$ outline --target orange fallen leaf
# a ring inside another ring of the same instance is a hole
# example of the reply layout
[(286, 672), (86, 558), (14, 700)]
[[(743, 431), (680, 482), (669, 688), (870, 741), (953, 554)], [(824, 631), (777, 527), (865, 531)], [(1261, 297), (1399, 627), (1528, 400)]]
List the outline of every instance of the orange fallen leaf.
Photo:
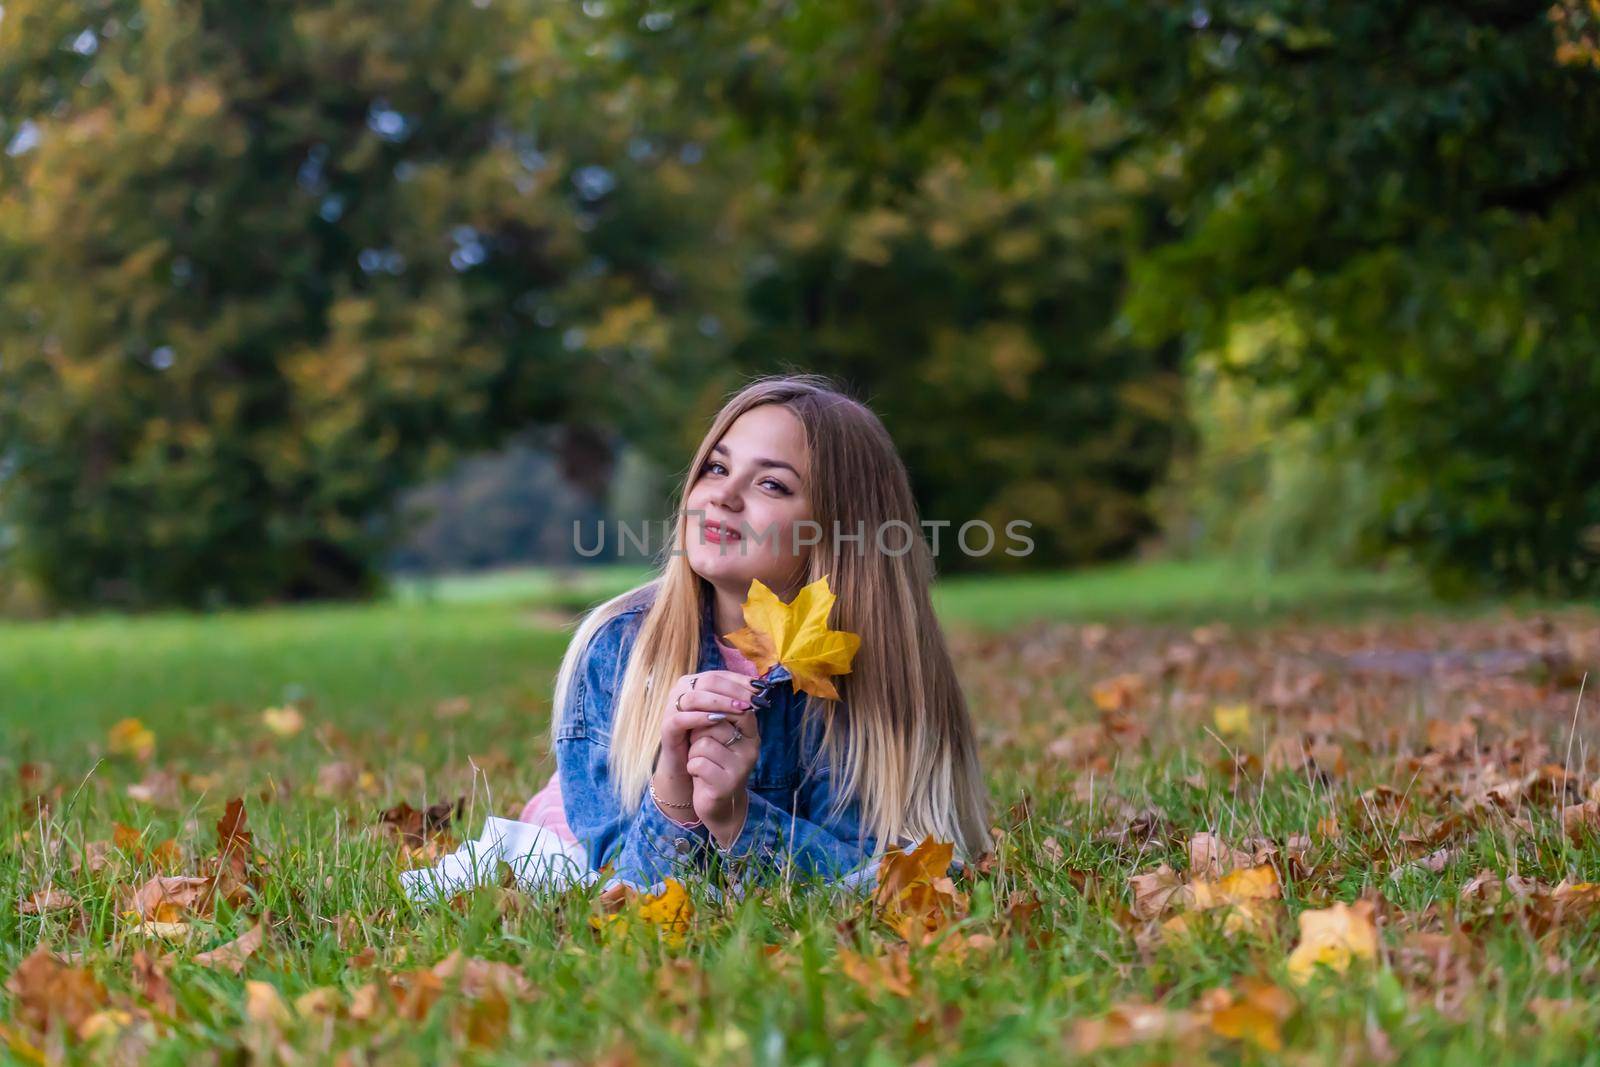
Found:
[(837, 951), (837, 966), (842, 973), (874, 996), (880, 990), (899, 997), (910, 997), (914, 991), (915, 981), (909, 965), (909, 948), (902, 944), (891, 948), (883, 955), (866, 956), (842, 947)]
[(166, 923), (184, 922), (195, 915), (203, 914), (210, 897), (212, 879), (204, 877), (182, 876), (154, 876), (129, 895), (124, 905), (124, 911), (143, 921)]
[(12, 998), (11, 1018), (37, 1034), (44, 1035), (63, 1026), (81, 1036), (83, 1026), (108, 1004), (108, 992), (87, 968), (70, 965), (57, 956), (46, 946), (40, 945), (18, 965), (4, 986)]
[(879, 916), (909, 942), (918, 943), (967, 913), (967, 899), (947, 874), (954, 852), (953, 842), (936, 842), (931, 835), (909, 853), (898, 846), (891, 846), (880, 861), (873, 903)]
[(109, 730), (107, 736), (107, 751), (114, 756), (130, 756), (139, 761), (146, 761), (153, 755), (156, 745), (156, 736), (138, 718), (129, 717), (118, 721)]
[(1134, 707), (1145, 695), (1146, 683), (1139, 674), (1124, 673), (1100, 681), (1091, 686), (1090, 694), (1091, 700), (1097, 709), (1104, 712), (1127, 711)]
[(1211, 1029), (1220, 1036), (1248, 1041), (1267, 1052), (1280, 1052), (1283, 1046), (1281, 1028), (1296, 1010), (1296, 1002), (1292, 995), (1270, 982), (1255, 978), (1241, 978), (1237, 984), (1236, 992), (1227, 992), (1226, 1002), (1211, 1011), (1209, 1022)]

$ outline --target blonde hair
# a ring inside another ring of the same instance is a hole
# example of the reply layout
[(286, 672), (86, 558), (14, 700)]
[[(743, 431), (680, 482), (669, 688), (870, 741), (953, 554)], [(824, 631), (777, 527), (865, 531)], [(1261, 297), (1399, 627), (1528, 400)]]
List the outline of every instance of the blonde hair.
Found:
[[(835, 678), (840, 703), (807, 696), (806, 717), (820, 717), (821, 740), (839, 804), (858, 798), (863, 831), (874, 837), (880, 854), (891, 841), (915, 844), (927, 836), (954, 843), (958, 858), (970, 863), (988, 849), (989, 800), (978, 761), (974, 727), (929, 596), (934, 566), (903, 463), (878, 416), (816, 374), (759, 378), (738, 391), (719, 410), (688, 468), (677, 502), (674, 546), (664, 546), (657, 577), (592, 609), (577, 627), (557, 674), (553, 718), (562, 715), (575, 674), (582, 669), (589, 641), (604, 624), (626, 610), (648, 603), (619, 686), (611, 736), (611, 777), (624, 810), (638, 810), (651, 774), (667, 709), (663, 695), (676, 678), (699, 669), (702, 580), (688, 565), (686, 500), (713, 447), (744, 412), (764, 404), (781, 404), (793, 413), (803, 427), (809, 452), (811, 517), (822, 529), (821, 543), (811, 547), (806, 584), (826, 575), (837, 598), (829, 625), (861, 635), (851, 673)], [(899, 523), (909, 528), (885, 533), (884, 544), (895, 552), (907, 541), (910, 549), (897, 555), (876, 551), (878, 529)], [(866, 535), (842, 552), (835, 532)]]

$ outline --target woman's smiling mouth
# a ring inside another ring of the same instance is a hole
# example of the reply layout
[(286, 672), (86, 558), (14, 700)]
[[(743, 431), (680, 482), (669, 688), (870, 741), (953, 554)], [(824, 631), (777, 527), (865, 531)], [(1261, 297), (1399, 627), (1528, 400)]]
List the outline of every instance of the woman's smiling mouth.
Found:
[(711, 543), (720, 544), (725, 542), (732, 543), (742, 540), (742, 536), (737, 530), (730, 527), (725, 529), (720, 522), (712, 520), (702, 522), (702, 533), (705, 540)]

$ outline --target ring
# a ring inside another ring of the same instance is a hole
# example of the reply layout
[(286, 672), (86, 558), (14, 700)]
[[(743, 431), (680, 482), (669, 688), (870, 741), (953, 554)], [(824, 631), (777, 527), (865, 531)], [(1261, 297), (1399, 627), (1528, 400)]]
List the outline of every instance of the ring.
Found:
[(730, 739), (724, 742), (725, 747), (731, 747), (746, 736), (737, 725), (733, 725), (734, 733)]
[(681, 699), (684, 694), (680, 691), (675, 701), (675, 710), (680, 712), (682, 711), (681, 704)]

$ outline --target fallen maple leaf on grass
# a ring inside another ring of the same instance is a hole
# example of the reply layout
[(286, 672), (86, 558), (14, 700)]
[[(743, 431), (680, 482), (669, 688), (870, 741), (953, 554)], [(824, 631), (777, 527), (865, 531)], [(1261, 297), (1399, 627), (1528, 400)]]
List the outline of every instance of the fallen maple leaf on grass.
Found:
[(153, 755), (156, 745), (156, 736), (139, 719), (130, 717), (119, 721), (110, 728), (107, 735), (107, 751), (113, 756), (129, 756), (139, 761), (146, 761)]
[(464, 808), (465, 796), (461, 795), (455, 802), (441, 801), (423, 810), (416, 809), (404, 801), (380, 813), (380, 821), (394, 830), (407, 849), (422, 849), (427, 843), (429, 837), (444, 834), (454, 820), (459, 819)]
[(621, 882), (602, 893), (600, 898), (609, 913), (588, 918), (591, 927), (600, 933), (603, 944), (611, 945), (627, 938), (631, 929), (637, 925), (654, 930), (665, 943), (674, 948), (684, 946), (694, 908), (683, 884), (675, 878), (664, 879), (664, 890), (655, 894), (642, 893)]
[(151, 878), (128, 895), (123, 908), (123, 912), (143, 922), (170, 923), (184, 922), (196, 915), (205, 914), (211, 897), (212, 879), (208, 877), (159, 875)]
[(1213, 722), (1218, 733), (1227, 738), (1240, 738), (1249, 735), (1251, 726), (1251, 712), (1250, 705), (1243, 703), (1219, 704), (1213, 709)]
[(260, 919), (246, 932), (235, 939), (213, 949), (193, 956), (193, 962), (201, 966), (227, 971), (236, 975), (241, 973), (248, 959), (261, 947), (270, 917), (264, 912)]
[(53, 887), (47, 887), (19, 901), (18, 912), (24, 915), (41, 915), (49, 912), (77, 907), (77, 900), (71, 894)]
[(1293, 995), (1262, 978), (1241, 978), (1233, 989), (1219, 987), (1204, 992), (1191, 1009), (1177, 1009), (1138, 1000), (1117, 1005), (1101, 1017), (1079, 1021), (1074, 1027), (1075, 1050), (1082, 1054), (1155, 1042), (1192, 1042), (1208, 1033), (1230, 1039), (1247, 1041), (1268, 1052), (1279, 1052), (1283, 1046), (1281, 1028), (1298, 1007)]
[(67, 964), (44, 945), (40, 945), (20, 963), (7, 981), (5, 988), (12, 998), (12, 1019), (42, 1036), (62, 1026), (81, 1038), (83, 1029), (108, 1003), (107, 991), (88, 969)]
[(1214, 991), (1209, 1003), (1209, 1024), (1212, 1031), (1220, 1036), (1247, 1041), (1268, 1052), (1280, 1052), (1283, 1046), (1281, 1028), (1297, 1009), (1296, 1001), (1290, 993), (1268, 981), (1256, 978), (1242, 978), (1236, 984), (1235, 990), (1219, 989)]
[(285, 739), (297, 735), (304, 728), (304, 716), (298, 709), (292, 706), (266, 708), (261, 714), (261, 720), (264, 727), (276, 737)]
[(909, 943), (917, 944), (967, 913), (967, 899), (948, 875), (954, 849), (953, 842), (937, 842), (930, 836), (909, 852), (892, 845), (880, 861), (874, 900), (877, 914)]
[(1249, 902), (1281, 898), (1281, 888), (1276, 871), (1270, 864), (1236, 870), (1214, 881), (1199, 879), (1186, 882), (1169, 865), (1163, 864), (1154, 871), (1134, 876), (1129, 880), (1134, 894), (1133, 914), (1139, 919), (1155, 919), (1173, 908), (1200, 911)]
[(837, 952), (837, 966), (840, 972), (855, 982), (875, 999), (880, 991), (899, 997), (911, 997), (915, 987), (915, 979), (909, 964), (909, 949), (906, 944), (890, 946), (885, 954), (867, 956), (842, 947)]
[(852, 660), (861, 643), (858, 634), (828, 629), (827, 621), (836, 597), (829, 589), (827, 575), (803, 587), (789, 604), (784, 604), (760, 579), (753, 579), (743, 610), (746, 626), (724, 636), (735, 648), (752, 660), (763, 675), (779, 665), (787, 669), (797, 690), (833, 701), (841, 697), (828, 677), (849, 673)]
[(1373, 960), (1377, 956), (1378, 936), (1373, 920), (1374, 907), (1370, 901), (1359, 901), (1352, 905), (1337, 902), (1328, 908), (1304, 911), (1298, 917), (1300, 940), (1289, 956), (1287, 966), (1291, 980), (1300, 985), (1307, 984), (1316, 973), (1319, 965), (1338, 973), (1346, 971), (1354, 959)]

